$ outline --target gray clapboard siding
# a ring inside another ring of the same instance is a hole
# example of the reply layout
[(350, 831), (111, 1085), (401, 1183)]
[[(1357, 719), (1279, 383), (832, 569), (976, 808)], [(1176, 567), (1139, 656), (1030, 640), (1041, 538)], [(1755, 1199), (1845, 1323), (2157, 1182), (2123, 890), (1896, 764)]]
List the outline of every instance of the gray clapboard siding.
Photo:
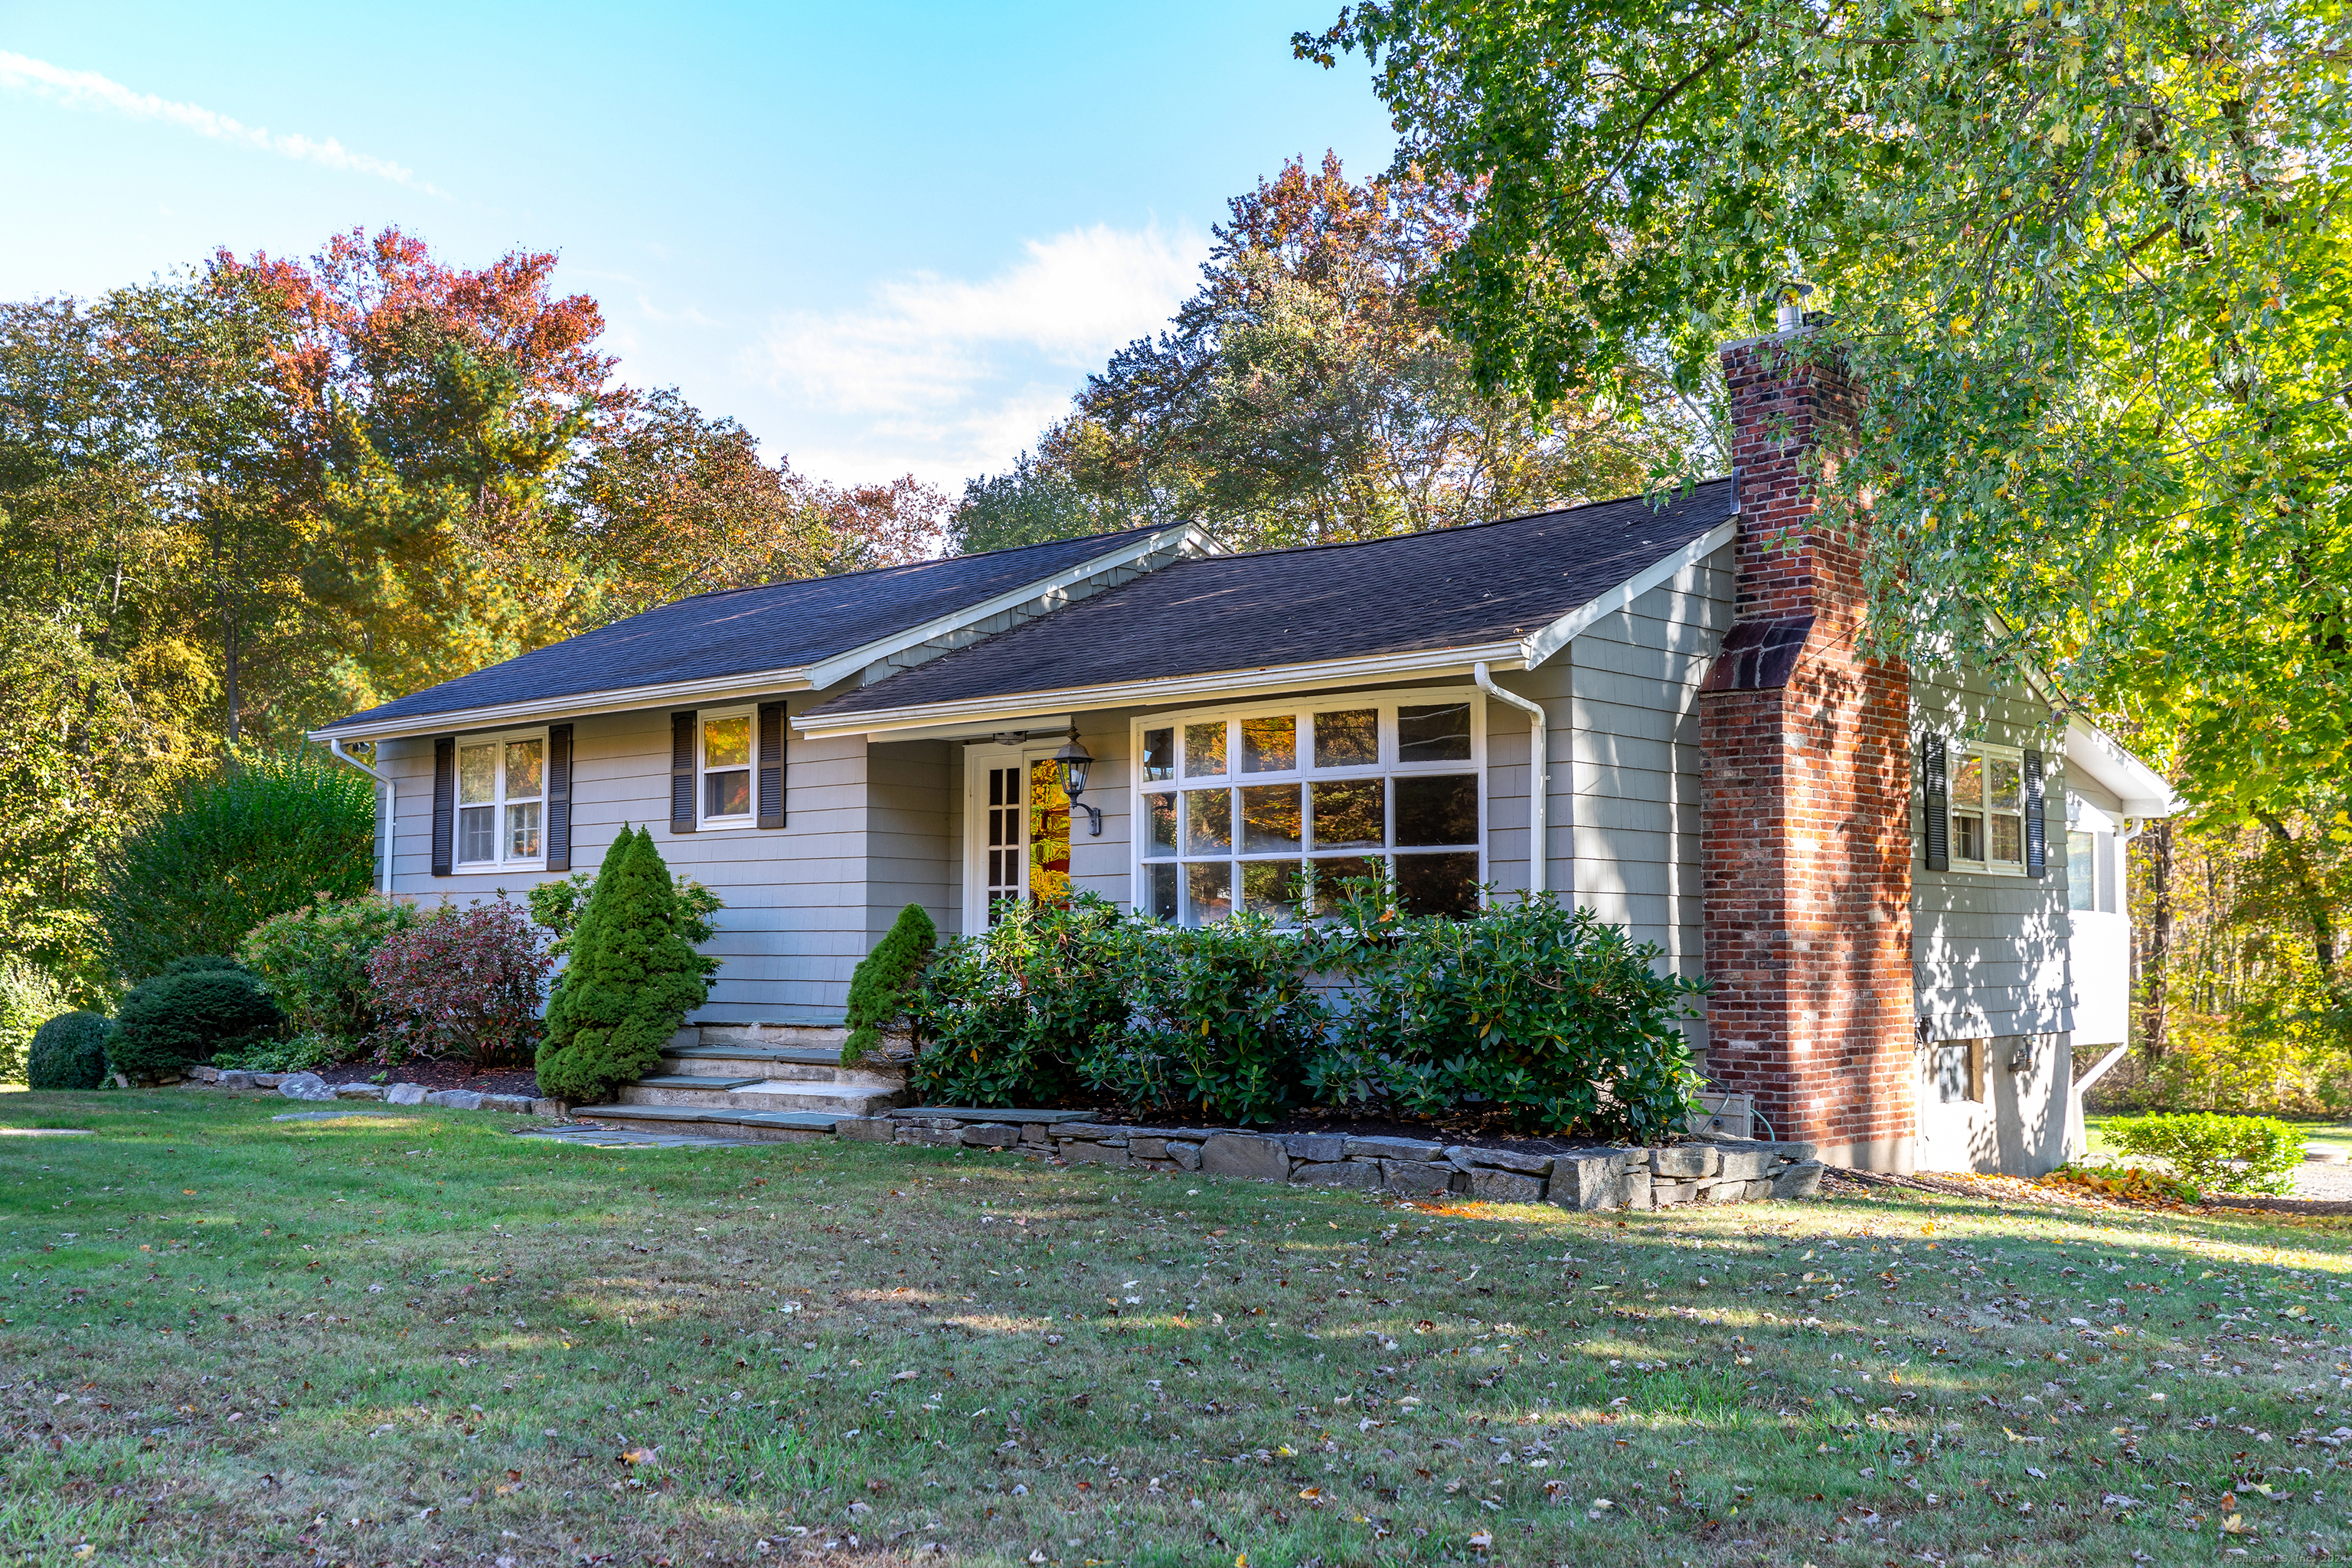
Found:
[(950, 873), (961, 854), (961, 839), (950, 836), (960, 816), (961, 773), (949, 742), (931, 741), (872, 744), (866, 752), (867, 816), (864, 875), (867, 942), (878, 942), (907, 904), (921, 904), (942, 931), (953, 931), (958, 920), (957, 886)]

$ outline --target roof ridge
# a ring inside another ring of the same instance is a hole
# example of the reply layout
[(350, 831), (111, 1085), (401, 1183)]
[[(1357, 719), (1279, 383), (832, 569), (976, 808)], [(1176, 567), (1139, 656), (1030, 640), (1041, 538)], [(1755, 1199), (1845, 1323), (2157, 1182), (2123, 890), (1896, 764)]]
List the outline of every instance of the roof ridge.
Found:
[(665, 602), (653, 609), (666, 608), (707, 597), (718, 597), (788, 585), (847, 581), (953, 563), (981, 560), (1019, 552), (1095, 541), (1108, 541), (1152, 531), (1173, 525), (1165, 523), (1141, 526), (1103, 533), (1076, 535), (968, 553), (940, 556), (806, 578), (782, 578), (729, 588), (707, 590)]

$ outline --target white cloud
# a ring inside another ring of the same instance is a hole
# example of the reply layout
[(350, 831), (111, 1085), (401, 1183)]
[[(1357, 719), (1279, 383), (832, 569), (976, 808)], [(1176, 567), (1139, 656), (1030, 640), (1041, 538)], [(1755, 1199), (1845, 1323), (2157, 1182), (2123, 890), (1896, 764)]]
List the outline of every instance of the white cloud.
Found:
[(869, 473), (913, 471), (940, 482), (1004, 466), (1066, 406), (1078, 380), (1129, 341), (1160, 329), (1196, 284), (1207, 240), (1192, 231), (1123, 230), (1098, 225), (1026, 243), (1024, 258), (992, 278), (978, 282), (919, 273), (877, 284), (864, 305), (838, 313), (791, 312), (775, 318), (757, 352), (757, 368), (779, 395), (848, 439), (803, 446), (793, 455), (796, 466), (855, 465)]
[(352, 172), (386, 179), (435, 195), (446, 194), (419, 180), (405, 166), (347, 149), (331, 137), (320, 142), (299, 133), (276, 134), (201, 107), (137, 91), (94, 72), (75, 70), (0, 49), (0, 87), (47, 98), (69, 107), (114, 111), (135, 119), (159, 121), (206, 136), (334, 170)]

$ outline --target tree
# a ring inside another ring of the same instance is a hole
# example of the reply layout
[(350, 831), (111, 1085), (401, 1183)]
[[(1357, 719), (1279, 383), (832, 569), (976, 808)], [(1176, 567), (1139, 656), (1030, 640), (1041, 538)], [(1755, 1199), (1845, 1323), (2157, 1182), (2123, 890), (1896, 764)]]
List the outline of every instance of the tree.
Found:
[(572, 936), (568, 965), (549, 1004), (536, 1065), (541, 1091), (575, 1103), (596, 1102), (655, 1068), (688, 1011), (704, 1002), (708, 989), (704, 962), (680, 931), (684, 913), (649, 830), (625, 830), (606, 853), (586, 910)]
[(1231, 203), (1197, 292), (1180, 308), (1169, 331), (1120, 350), (1078, 397), (1076, 409), (1007, 475), (968, 484), (957, 532), (967, 549), (1171, 518), (1201, 521), (1237, 546), (1262, 547), (1370, 537), (1489, 519), (1642, 489), (1654, 472), (1679, 468), (1684, 447), (1710, 434), (1703, 410), (1675, 399), (1648, 367), (1633, 363), (1576, 384), (1543, 411), (1519, 395), (1486, 393), (1472, 383), (1465, 356), (1420, 296), (1432, 267), (1461, 237), (1462, 190), (1407, 166), (1361, 185), (1349, 182), (1334, 155), (1315, 171), (1297, 160)]
[(1854, 442), (1819, 475), (1835, 516), (1868, 529), (1874, 642), (1924, 668), (1971, 654), (2001, 669), (2037, 660), (2071, 701), (2140, 716), (2179, 734), (2179, 768), (2198, 800), (2238, 814), (2294, 807), (2306, 781), (2352, 763), (2352, 491), (2344, 483), (2352, 357), (2352, 181), (2341, 14), (2320, 0), (2062, 4), (2006, 0), (1959, 10), (1893, 0), (1733, 0), (1696, 8), (1653, 0), (1370, 0), (1295, 48), (1329, 66), (1341, 49), (1363, 50), (1402, 136), (1398, 166), (1440, 170), (1468, 204), (1467, 222), (1423, 295), (1468, 346), (1479, 384), (1549, 402), (1631, 368), (1664, 344), (1687, 388), (1726, 337), (1765, 329), (1792, 282), (1811, 284), (1822, 319), (1806, 352), (1842, 357), (1869, 393)]

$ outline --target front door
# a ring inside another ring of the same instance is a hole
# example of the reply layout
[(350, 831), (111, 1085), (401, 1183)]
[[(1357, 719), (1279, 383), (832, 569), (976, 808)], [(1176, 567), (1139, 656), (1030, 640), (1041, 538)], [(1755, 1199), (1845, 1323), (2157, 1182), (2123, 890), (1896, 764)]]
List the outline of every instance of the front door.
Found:
[(967, 930), (977, 930), (1000, 921), (1005, 909), (1029, 900), (1066, 901), (1070, 892), (1069, 805), (1049, 748), (972, 747), (966, 752)]

